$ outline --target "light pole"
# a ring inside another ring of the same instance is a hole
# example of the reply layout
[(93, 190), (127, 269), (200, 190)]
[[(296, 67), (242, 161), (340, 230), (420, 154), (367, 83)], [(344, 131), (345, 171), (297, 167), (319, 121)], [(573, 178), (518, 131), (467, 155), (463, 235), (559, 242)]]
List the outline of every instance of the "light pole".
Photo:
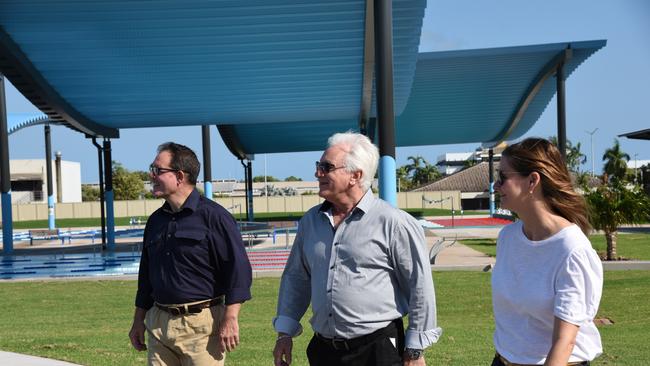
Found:
[(592, 172), (592, 176), (593, 178), (595, 174), (594, 171), (595, 171), (594, 166), (594, 157), (593, 140), (593, 136), (598, 129), (599, 128), (595, 128), (593, 131), (589, 132), (590, 131), (584, 131), (590, 135), (590, 140), (591, 154)]

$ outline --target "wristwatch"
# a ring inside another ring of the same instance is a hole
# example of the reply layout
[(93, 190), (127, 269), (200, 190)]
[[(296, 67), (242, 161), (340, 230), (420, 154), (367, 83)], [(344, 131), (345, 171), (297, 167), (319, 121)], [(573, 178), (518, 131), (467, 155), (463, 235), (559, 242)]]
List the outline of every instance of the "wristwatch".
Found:
[(416, 360), (423, 356), (423, 351), (422, 349), (406, 348), (405, 351), (406, 356), (407, 354), (408, 359), (412, 360)]

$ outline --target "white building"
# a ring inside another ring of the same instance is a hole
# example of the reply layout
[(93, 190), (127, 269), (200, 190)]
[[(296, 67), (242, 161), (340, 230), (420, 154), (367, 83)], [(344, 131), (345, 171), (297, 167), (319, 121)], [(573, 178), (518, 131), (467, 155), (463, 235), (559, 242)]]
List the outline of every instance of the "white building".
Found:
[[(38, 203), (47, 202), (47, 185), (46, 162), (44, 159), (34, 159), (30, 160), (10, 160), (11, 193), (12, 203), (16, 204), (29, 203), (33, 202)], [(61, 183), (60, 200), (58, 199), (57, 174), (56, 162), (52, 160), (53, 195), (56, 202), (65, 203), (82, 201), (80, 164), (79, 162), (61, 161), (61, 175), (60, 179)]]
[[(435, 164), (442, 175), (450, 175), (460, 171), (467, 167), (467, 166), (477, 164), (481, 162), (487, 162), (489, 159), (489, 149), (485, 149), (480, 147), (473, 152), (448, 153), (438, 156), (436, 164)], [(499, 161), (503, 150), (504, 150), (507, 145), (503, 143), (493, 149), (493, 157), (494, 161)], [(469, 162), (473, 162), (473, 164), (469, 164)]]

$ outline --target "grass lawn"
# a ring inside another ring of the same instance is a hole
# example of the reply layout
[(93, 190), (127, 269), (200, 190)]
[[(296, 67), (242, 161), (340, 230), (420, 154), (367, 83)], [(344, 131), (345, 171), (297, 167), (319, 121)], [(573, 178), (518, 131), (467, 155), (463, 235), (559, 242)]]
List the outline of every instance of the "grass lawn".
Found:
[[(66, 360), (85, 365), (145, 365), (144, 354), (131, 350), (127, 335), (133, 312), (133, 298), (136, 287), (135, 281), (53, 281), (49, 282), (1, 282), (0, 288), (3, 310), (0, 314), (0, 349)], [(443, 365), (472, 365), (489, 364), (493, 353), (491, 337), (493, 329), (490, 294), (490, 274), (481, 272), (434, 272), (438, 304), (438, 319), (445, 332), (438, 344), (431, 347), (426, 354), (428, 364)], [(647, 326), (650, 315), (649, 289), (650, 271), (615, 271), (605, 273), (605, 290), (599, 317), (606, 317), (614, 321), (613, 325), (600, 327), (606, 352), (592, 365), (646, 365), (650, 355), (650, 350), (647, 346)], [(275, 336), (270, 323), (275, 310), (279, 279), (275, 278), (254, 279), (253, 293), (254, 299), (243, 306), (240, 321), (242, 343), (239, 349), (227, 357), (227, 365), (270, 365)], [(308, 323), (304, 318), (305, 334), (297, 339), (294, 346), (294, 365), (306, 365), (305, 349), (311, 333)]]
[[(626, 259), (643, 260), (650, 260), (650, 234), (638, 233), (631, 234), (625, 233), (619, 233), (617, 243), (617, 251), (618, 255)], [(494, 257), (496, 254), (496, 240), (492, 239), (467, 239), (460, 242), (474, 249)], [(588, 236), (595, 250), (603, 257), (606, 250), (606, 241), (604, 235), (600, 234), (597, 234)]]

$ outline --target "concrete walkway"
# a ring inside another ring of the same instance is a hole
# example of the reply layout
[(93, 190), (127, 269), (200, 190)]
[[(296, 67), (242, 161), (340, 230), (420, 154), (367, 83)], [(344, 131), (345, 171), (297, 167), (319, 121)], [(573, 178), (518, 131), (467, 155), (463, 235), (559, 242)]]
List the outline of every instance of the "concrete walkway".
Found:
[(0, 365), (7, 366), (78, 366), (80, 365), (62, 361), (56, 360), (21, 354), (9, 352), (0, 351)]

